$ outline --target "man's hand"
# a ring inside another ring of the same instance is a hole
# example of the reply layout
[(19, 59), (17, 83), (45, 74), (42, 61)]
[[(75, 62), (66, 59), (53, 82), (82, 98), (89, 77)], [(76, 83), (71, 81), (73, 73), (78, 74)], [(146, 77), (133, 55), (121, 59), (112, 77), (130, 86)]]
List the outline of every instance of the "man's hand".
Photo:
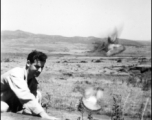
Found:
[(62, 120), (59, 118), (55, 118), (57, 117), (50, 116), (45, 112), (41, 112), (40, 115), (42, 118), (53, 120)]

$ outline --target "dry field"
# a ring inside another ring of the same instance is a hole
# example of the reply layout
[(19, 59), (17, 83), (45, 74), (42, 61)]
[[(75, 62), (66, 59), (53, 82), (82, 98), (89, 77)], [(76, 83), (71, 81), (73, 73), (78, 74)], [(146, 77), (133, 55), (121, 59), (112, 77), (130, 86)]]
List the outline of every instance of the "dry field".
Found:
[[(45, 52), (48, 56), (47, 61), (42, 73), (38, 79), (39, 83), (39, 88), (42, 92), (43, 98), (42, 104), (48, 113), (55, 116), (65, 119), (74, 120), (79, 120), (78, 117), (81, 117), (81, 113), (78, 109), (79, 100), (82, 97), (83, 91), (86, 87), (93, 86), (98, 86), (103, 88), (105, 93), (105, 97), (102, 104), (102, 109), (98, 113), (94, 113), (93, 116), (97, 120), (111, 120), (111, 116), (116, 115), (115, 110), (117, 105), (121, 114), (119, 114), (124, 116), (125, 120), (151, 120), (151, 46), (147, 45), (140, 45), (136, 46), (136, 42), (130, 42), (125, 43), (126, 49), (124, 52), (113, 57), (104, 57), (99, 53), (93, 53), (87, 52), (93, 50), (94, 46), (90, 43), (86, 43), (86, 39), (89, 40), (95, 38), (79, 38), (77, 37), (71, 38), (66, 38), (58, 36), (51, 37), (47, 36), (41, 36), (30, 34), (30, 38), (28, 32), (24, 36), (24, 32), (20, 31), (17, 31), (17, 35), (13, 33), (9, 37), (10, 33), (5, 36), (2, 36), (1, 55), (1, 74), (14, 67), (20, 66), (24, 66), (26, 63), (26, 58), (28, 54), (32, 50), (36, 49)], [(87, 112), (85, 112), (83, 120), (87, 120)], [(116, 96), (116, 101), (113, 100), (114, 96)], [(67, 40), (71, 39), (72, 43)], [(85, 40), (80, 43), (81, 39)], [(80, 41), (78, 42), (73, 42), (74, 41)], [(18, 37), (13, 37), (16, 35)], [(58, 41), (57, 39), (62, 39)], [(62, 42), (65, 40), (67, 42)]]
[[(151, 67), (151, 58), (142, 58), (138, 57), (134, 58), (130, 57), (113, 57), (109, 58), (105, 57), (94, 57), (72, 56), (52, 56), (50, 55), (48, 59), (44, 69), (41, 75), (38, 79), (40, 84), (39, 83), (39, 88), (41, 89), (43, 97), (43, 103), (42, 103), (46, 110), (49, 114), (64, 118), (67, 118), (71, 120), (77, 120), (77, 118), (81, 116), (81, 113), (78, 111), (77, 106), (82, 95), (84, 88), (91, 86), (98, 86), (103, 88), (106, 94), (104, 102), (102, 105), (103, 109), (96, 114), (92, 115), (99, 120), (109, 120), (112, 113), (113, 101), (113, 95), (118, 94), (120, 97), (122, 110), (126, 120), (130, 120), (139, 119), (144, 111), (144, 116), (151, 119), (151, 85), (150, 87), (151, 79), (151, 70), (141, 73), (140, 69), (132, 69), (138, 66), (147, 66), (146, 69), (150, 65)], [(1, 74), (8, 70), (16, 66), (24, 66), (26, 62), (25, 56), (19, 56), (21, 55), (15, 56), (15, 54), (10, 57), (3, 55), (1, 63)], [(87, 113), (85, 113), (84, 118), (86, 118)]]

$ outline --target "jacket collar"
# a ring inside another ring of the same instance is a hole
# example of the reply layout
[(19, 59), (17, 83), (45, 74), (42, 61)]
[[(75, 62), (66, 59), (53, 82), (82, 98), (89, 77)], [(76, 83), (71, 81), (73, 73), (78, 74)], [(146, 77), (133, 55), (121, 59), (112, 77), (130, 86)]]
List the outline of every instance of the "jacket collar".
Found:
[(27, 73), (26, 66), (23, 67), (24, 73), (24, 79), (27, 83)]

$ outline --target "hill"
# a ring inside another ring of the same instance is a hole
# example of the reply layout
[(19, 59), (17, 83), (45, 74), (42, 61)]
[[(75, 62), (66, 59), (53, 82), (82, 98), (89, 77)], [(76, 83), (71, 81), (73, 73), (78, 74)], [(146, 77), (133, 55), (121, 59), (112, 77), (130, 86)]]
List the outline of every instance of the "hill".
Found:
[[(36, 34), (19, 30), (15, 30), (17, 31), (1, 31), (1, 53), (4, 55), (9, 54), (9, 56), (13, 55), (13, 56), (18, 54), (19, 55), (26, 53), (25, 54), (29, 53), (31, 50), (36, 49), (43, 51), (50, 55), (71, 55), (96, 56), (105, 56), (104, 53), (106, 52), (99, 50), (95, 50), (97, 52), (92, 52), (95, 48), (99, 48), (103, 43), (103, 42), (107, 41), (107, 38), (98, 38), (93, 36), (85, 37), (77, 36), (71, 37), (67, 37), (59, 35), (54, 35)], [(151, 56), (151, 41), (137, 41), (125, 39), (118, 38), (119, 43), (125, 46), (126, 50), (122, 53), (114, 56), (140, 56)]]
[[(1, 41), (4, 42), (11, 42), (11, 40), (16, 40), (16, 42), (18, 42), (17, 40), (23, 40), (27, 42), (28, 43), (45, 43), (56, 42), (60, 42), (77, 43), (95, 43), (97, 41), (101, 41), (101, 42), (106, 40), (106, 38), (100, 38), (89, 36), (91, 37), (79, 37), (81, 36), (68, 37), (57, 35), (50, 35), (40, 34), (36, 34), (32, 33), (19, 30), (14, 31), (10, 31), (6, 30), (8, 31), (2, 31), (1, 34)], [(124, 45), (127, 46), (142, 46), (151, 45), (151, 41), (138, 41), (123, 39), (119, 39), (119, 42)]]

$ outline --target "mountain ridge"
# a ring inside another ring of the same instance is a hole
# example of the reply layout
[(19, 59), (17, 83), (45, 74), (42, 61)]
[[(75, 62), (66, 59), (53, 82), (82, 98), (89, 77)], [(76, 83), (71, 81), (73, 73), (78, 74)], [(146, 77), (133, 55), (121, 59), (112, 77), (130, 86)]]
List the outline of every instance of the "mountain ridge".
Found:
[[(28, 32), (27, 32), (20, 30), (10, 31), (12, 30), (4, 30), (6, 31), (1, 31), (1, 41), (5, 42), (5, 41), (14, 39), (18, 40), (16, 39), (27, 39), (31, 40), (34, 39), (36, 41), (38, 38), (39, 42), (52, 42), (50, 41), (55, 42), (65, 42), (82, 43), (93, 43), (97, 41), (102, 41), (100, 42), (107, 40), (107, 38), (100, 38), (92, 36), (86, 37), (77, 36), (69, 37), (58, 35), (52, 35), (40, 34), (36, 34)], [(121, 45), (122, 44), (128, 46), (147, 46), (151, 45), (151, 41), (141, 41), (125, 39), (118, 38)]]

